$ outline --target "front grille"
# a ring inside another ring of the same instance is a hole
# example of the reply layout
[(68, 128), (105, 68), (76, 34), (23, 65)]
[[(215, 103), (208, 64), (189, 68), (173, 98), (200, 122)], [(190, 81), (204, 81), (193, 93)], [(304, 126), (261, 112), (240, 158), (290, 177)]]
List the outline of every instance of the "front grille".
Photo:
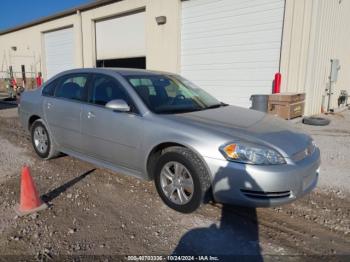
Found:
[(241, 192), (246, 196), (252, 198), (268, 199), (277, 198), (283, 198), (290, 197), (291, 193), (290, 191), (271, 192), (257, 191), (247, 190), (241, 189)]

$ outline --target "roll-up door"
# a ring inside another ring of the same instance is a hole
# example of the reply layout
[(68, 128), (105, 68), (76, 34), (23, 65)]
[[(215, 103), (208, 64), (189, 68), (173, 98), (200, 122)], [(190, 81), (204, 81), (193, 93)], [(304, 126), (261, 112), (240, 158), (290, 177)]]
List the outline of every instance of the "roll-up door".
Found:
[(45, 33), (44, 34), (45, 56), (47, 79), (63, 71), (74, 68), (74, 37), (73, 28), (67, 28), (59, 30)]
[(222, 101), (232, 104), (246, 107), (250, 105), (249, 97), (253, 94), (267, 94), (271, 93), (273, 76), (279, 67), (284, 9), (284, 0), (190, 0), (182, 2), (181, 60), (181, 73), (186, 77), (218, 98)]
[(138, 57), (142, 57), (146, 56), (145, 26), (145, 12), (140, 12), (138, 13), (96, 22), (96, 50), (97, 60), (105, 60)]

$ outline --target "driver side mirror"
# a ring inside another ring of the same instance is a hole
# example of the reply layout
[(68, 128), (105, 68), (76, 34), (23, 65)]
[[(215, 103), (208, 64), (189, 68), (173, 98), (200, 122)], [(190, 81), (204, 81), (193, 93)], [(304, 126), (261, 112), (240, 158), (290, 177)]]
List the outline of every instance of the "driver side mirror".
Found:
[(114, 111), (123, 112), (130, 112), (130, 106), (124, 100), (120, 99), (116, 99), (108, 102), (105, 106), (105, 107)]

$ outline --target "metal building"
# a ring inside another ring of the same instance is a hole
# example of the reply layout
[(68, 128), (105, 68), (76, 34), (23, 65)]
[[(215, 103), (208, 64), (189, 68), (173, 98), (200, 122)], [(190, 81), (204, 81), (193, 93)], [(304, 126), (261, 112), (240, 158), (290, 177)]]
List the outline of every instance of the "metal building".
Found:
[[(246, 107), (250, 105), (249, 97), (253, 94), (268, 94), (272, 92), (274, 74), (280, 71), (282, 75), (282, 91), (306, 93), (306, 115), (317, 114), (328, 105), (327, 90), (331, 84), (332, 96), (330, 107), (335, 110), (338, 106), (338, 98), (342, 90), (350, 91), (350, 77), (348, 73), (350, 69), (350, 32), (347, 26), (350, 22), (350, 0), (143, 0), (103, 0), (92, 3), (23, 25), (0, 32), (0, 70), (3, 76), (10, 65), (19, 73), (22, 64), (31, 73), (27, 77), (31, 77), (40, 71), (46, 79), (63, 70), (79, 67), (89, 67), (104, 66), (145, 68), (180, 73), (225, 102)], [(328, 80), (331, 73), (331, 59), (339, 64), (334, 66), (336, 79)]]

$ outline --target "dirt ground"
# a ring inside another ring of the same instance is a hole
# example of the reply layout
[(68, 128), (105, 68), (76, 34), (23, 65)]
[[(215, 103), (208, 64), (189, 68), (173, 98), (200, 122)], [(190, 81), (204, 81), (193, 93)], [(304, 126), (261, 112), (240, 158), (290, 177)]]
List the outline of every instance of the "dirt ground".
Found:
[[(60, 260), (66, 255), (84, 255), (86, 259), (99, 258), (98, 255), (111, 256), (112, 260), (125, 259), (114, 255), (159, 255), (182, 254), (235, 255), (248, 255), (253, 260), (295, 261), (308, 259), (332, 261), (346, 260), (350, 258), (350, 240), (349, 159), (348, 155), (350, 140), (350, 112), (330, 117), (333, 123), (327, 127), (306, 127), (300, 123), (299, 126), (312, 134), (323, 152), (328, 152), (322, 159), (320, 186), (307, 196), (291, 204), (276, 208), (252, 209), (214, 204), (206, 205), (196, 213), (186, 215), (178, 213), (166, 207), (157, 195), (152, 182), (147, 182), (113, 173), (107, 170), (98, 168), (68, 156), (64, 156), (48, 161), (42, 161), (35, 154), (31, 146), (28, 134), (20, 127), (16, 113), (16, 108), (8, 108), (0, 104), (0, 259), (13, 260), (28, 258), (47, 260), (54, 259)], [(43, 198), (50, 206), (47, 210), (25, 217), (17, 217), (13, 209), (19, 198), (20, 171), (23, 164), (30, 165), (33, 177)]]

